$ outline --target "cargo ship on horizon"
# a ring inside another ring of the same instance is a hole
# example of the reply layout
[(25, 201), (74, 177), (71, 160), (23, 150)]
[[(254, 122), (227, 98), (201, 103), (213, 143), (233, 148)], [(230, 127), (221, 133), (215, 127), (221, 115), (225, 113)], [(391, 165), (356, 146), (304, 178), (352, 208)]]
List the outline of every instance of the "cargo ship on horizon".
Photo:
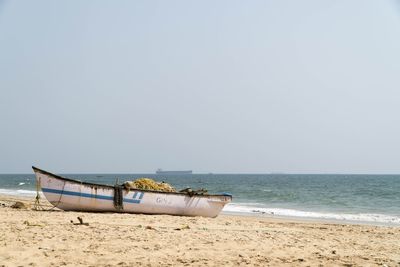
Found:
[(192, 174), (192, 170), (175, 171), (165, 171), (160, 168), (156, 170), (156, 174), (168, 174), (177, 175), (188, 174)]

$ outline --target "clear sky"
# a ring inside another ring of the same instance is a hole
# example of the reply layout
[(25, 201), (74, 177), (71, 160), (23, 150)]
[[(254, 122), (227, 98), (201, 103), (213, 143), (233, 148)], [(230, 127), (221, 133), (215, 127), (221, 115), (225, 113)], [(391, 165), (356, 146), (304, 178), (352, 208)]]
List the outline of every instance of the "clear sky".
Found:
[(160, 167), (164, 169), (192, 169), (196, 172), (253, 173), (283, 172), (294, 173), (400, 173), (400, 1), (319, 1), (16, 1), (0, 1), (0, 173), (30, 172), (31, 165), (57, 172), (153, 172)]

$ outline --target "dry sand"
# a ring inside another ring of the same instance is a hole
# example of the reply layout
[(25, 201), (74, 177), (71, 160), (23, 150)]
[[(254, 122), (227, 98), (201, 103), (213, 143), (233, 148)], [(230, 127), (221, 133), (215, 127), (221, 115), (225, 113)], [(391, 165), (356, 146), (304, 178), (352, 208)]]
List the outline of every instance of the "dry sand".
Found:
[[(49, 211), (36, 211), (29, 209), (14, 209), (10, 207), (18, 199), (7, 196), (0, 196), (0, 266), (205, 266), (234, 266), (238, 265), (261, 266), (400, 266), (400, 228), (363, 225), (351, 225), (316, 222), (300, 222), (271, 218), (221, 215), (217, 218), (185, 217), (158, 215), (148, 215), (66, 212), (57, 210)], [(75, 225), (69, 221), (78, 222), (77, 217), (82, 217), (89, 225)]]

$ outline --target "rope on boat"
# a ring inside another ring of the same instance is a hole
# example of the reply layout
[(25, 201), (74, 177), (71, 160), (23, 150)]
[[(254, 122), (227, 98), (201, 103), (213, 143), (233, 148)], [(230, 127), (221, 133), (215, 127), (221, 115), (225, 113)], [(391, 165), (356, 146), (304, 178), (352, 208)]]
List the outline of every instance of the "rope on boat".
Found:
[(36, 194), (33, 210), (40, 211), (50, 211), (56, 208), (60, 203), (62, 198), (66, 183), (66, 181), (64, 181), (62, 191), (58, 200), (56, 204), (50, 203), (54, 206), (49, 209), (44, 208), (44, 207), (40, 202), (41, 197), (40, 196), (40, 187), (41, 177), (40, 177), (36, 179)]
[(114, 187), (114, 196), (113, 201), (114, 207), (118, 210), (123, 210), (123, 186), (119, 185), (116, 184)]
[(37, 193), (36, 195), (33, 209), (37, 211), (39, 210), (43, 210), (43, 206), (42, 208), (40, 201), (40, 196), (39, 192), (40, 188), (40, 177), (38, 178), (36, 178), (36, 193)]
[(53, 206), (50, 210), (54, 209), (55, 208), (60, 204), (62, 196), (63, 196), (64, 191), (66, 183), (66, 182), (65, 180), (63, 186), (62, 191), (56, 205)]

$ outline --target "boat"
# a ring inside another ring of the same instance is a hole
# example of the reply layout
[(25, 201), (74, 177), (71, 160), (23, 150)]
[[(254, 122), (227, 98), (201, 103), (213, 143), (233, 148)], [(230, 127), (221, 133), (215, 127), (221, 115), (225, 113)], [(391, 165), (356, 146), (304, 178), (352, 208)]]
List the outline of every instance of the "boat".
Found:
[(40, 169), (33, 166), (32, 167), (36, 177), (37, 184), (46, 198), (53, 206), (66, 211), (108, 212), (151, 214), (162, 214), (188, 216), (217, 217), (225, 205), (232, 201), (232, 195), (226, 193), (216, 194), (201, 194), (182, 192), (167, 192), (137, 189), (126, 189), (120, 185), (108, 185), (91, 183), (63, 177)]
[(165, 171), (160, 168), (156, 170), (156, 174), (167, 175), (177, 175), (192, 174), (192, 170), (173, 171)]

